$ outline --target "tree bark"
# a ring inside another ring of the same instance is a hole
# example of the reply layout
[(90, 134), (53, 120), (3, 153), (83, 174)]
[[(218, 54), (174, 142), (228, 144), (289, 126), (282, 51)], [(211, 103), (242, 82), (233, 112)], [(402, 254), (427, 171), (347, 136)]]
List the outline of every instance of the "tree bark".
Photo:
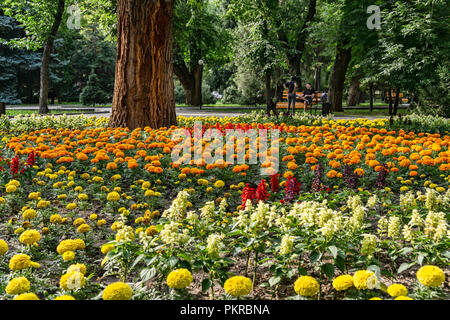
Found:
[[(267, 108), (269, 107), (271, 102), (272, 97), (271, 90), (271, 73), (268, 71), (266, 71), (265, 76), (265, 84), (266, 100), (266, 104)], [(267, 111), (269, 111), (268, 109)]]
[(330, 82), (330, 85), (328, 95), (329, 102), (332, 106), (332, 110), (341, 112), (343, 111), (342, 104), (343, 93), (345, 78), (347, 70), (351, 57), (351, 47), (345, 48), (345, 46), (349, 44), (350, 41), (347, 39), (339, 40), (337, 46), (337, 51)]
[(195, 82), (193, 74), (189, 71), (184, 62), (182, 63), (174, 63), (174, 72), (181, 84), (184, 90), (185, 94), (185, 101), (186, 105), (193, 105), (193, 101), (194, 83)]
[(6, 103), (4, 102), (0, 102), (0, 115), (5, 115), (6, 113)]
[(315, 80), (315, 84), (314, 89), (319, 92), (320, 92), (320, 88), (321, 72), (321, 66), (319, 65), (315, 67), (315, 74), (314, 78)]
[(64, 12), (65, 4), (65, 0), (59, 0), (58, 4), (57, 11), (54, 17), (54, 21), (49, 35), (44, 45), (44, 48), (42, 56), (40, 72), (40, 86), (39, 109), (39, 114), (45, 114), (49, 112), (48, 105), (49, 78), (49, 67), (50, 63), (51, 53), (53, 49), (53, 44), (57, 34), (62, 18)]
[(392, 116), (392, 90), (390, 87), (388, 93), (389, 109), (389, 115)]
[(172, 23), (174, 4), (174, 0), (117, 0), (118, 28), (118, 43), (116, 69), (115, 84), (111, 118), (109, 123), (110, 127), (127, 127), (131, 129), (148, 127), (155, 128), (165, 127), (176, 124), (173, 75), (174, 70), (172, 44)]
[(191, 105), (195, 106), (199, 106), (201, 109), (202, 103), (202, 73), (203, 66), (198, 66), (193, 70), (194, 82), (194, 89), (192, 99), (192, 103)]
[(400, 94), (400, 90), (398, 87), (396, 90), (396, 94), (393, 110), (393, 114), (396, 115), (397, 115), (399, 102), (400, 98), (399, 96)]
[(358, 104), (360, 89), (359, 91), (360, 83), (360, 76), (361, 75), (357, 74), (352, 77), (347, 100), (347, 106), (355, 106)]

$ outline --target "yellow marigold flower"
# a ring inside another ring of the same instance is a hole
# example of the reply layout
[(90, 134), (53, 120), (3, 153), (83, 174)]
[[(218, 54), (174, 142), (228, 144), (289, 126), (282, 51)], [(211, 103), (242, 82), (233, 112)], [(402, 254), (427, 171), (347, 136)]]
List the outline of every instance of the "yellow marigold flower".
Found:
[(16, 186), (12, 185), (8, 185), (6, 188), (6, 192), (8, 193), (12, 193), (16, 192), (17, 188)]
[(119, 223), (120, 222), (116, 221), (111, 225), (111, 230), (113, 231), (117, 231), (119, 228)]
[(38, 192), (31, 192), (28, 197), (28, 199), (32, 200), (36, 200), (40, 197), (40, 193)]
[(318, 283), (313, 277), (309, 276), (302, 276), (298, 278), (294, 284), (294, 289), (297, 294), (308, 297), (311, 296), (315, 296), (319, 291), (319, 285)]
[(50, 223), (57, 224), (62, 222), (62, 217), (58, 214), (53, 214), (50, 218)]
[(72, 290), (76, 290), (82, 288), (85, 284), (86, 280), (84, 276), (81, 272), (71, 272), (63, 275), (60, 279), (60, 286), (63, 290), (67, 291)]
[(74, 241), (77, 245), (77, 250), (81, 250), (85, 249), (86, 245), (84, 241), (84, 240), (77, 238), (79, 239), (75, 239)]
[(370, 300), (384, 300), (378, 297), (374, 297), (369, 299)]
[(114, 191), (110, 193), (107, 196), (107, 201), (114, 202), (116, 202), (120, 200), (120, 194), (118, 192)]
[(29, 255), (23, 254), (16, 254), (11, 258), (9, 263), (9, 267), (12, 271), (16, 271), (24, 269), (31, 267), (38, 268), (40, 267), (39, 263), (38, 263), (31, 261), (31, 257)]
[(404, 285), (400, 284), (392, 284), (387, 288), (387, 292), (391, 297), (406, 296), (407, 296), (408, 292), (407, 288)]
[(40, 200), (37, 205), (38, 208), (46, 208), (50, 205), (50, 201)]
[(338, 291), (341, 291), (346, 290), (351, 287), (353, 286), (353, 278), (352, 276), (347, 274), (348, 275), (341, 275), (334, 279), (332, 284), (334, 288)]
[(226, 185), (225, 184), (222, 180), (218, 180), (214, 183), (214, 187), (217, 188), (222, 188)]
[(184, 268), (183, 268), (172, 271), (168, 276), (167, 279), (167, 284), (170, 288), (181, 289), (185, 288), (190, 285), (190, 283), (194, 280), (190, 271)]
[(146, 235), (149, 236), (153, 236), (157, 234), (158, 234), (158, 232), (155, 226), (152, 226), (148, 227), (145, 231)]
[(52, 300), (76, 300), (73, 296), (67, 295), (64, 295), (56, 297)]
[(58, 195), (57, 198), (59, 200), (63, 200), (67, 199), (67, 195), (65, 194), (60, 194), (62, 195)]
[(73, 223), (74, 226), (77, 227), (85, 223), (85, 220), (82, 218), (77, 218)]
[(415, 300), (407, 296), (399, 296), (394, 299), (395, 300)]
[(375, 275), (372, 271), (366, 270), (360, 270), (356, 272), (355, 273), (353, 277), (354, 286), (359, 290), (366, 289), (368, 289), (367, 282), (370, 277), (374, 275)]
[(14, 300), (39, 300), (39, 298), (33, 293), (22, 293), (24, 294), (17, 295), (17, 296), (12, 299)]
[(75, 252), (73, 251), (68, 251), (64, 252), (62, 256), (64, 261), (72, 261), (75, 257)]
[(89, 216), (89, 220), (94, 221), (98, 219), (98, 215), (96, 214), (92, 214)]
[(68, 205), (67, 203), (66, 209), (68, 210), (72, 210), (76, 208), (77, 206), (77, 204), (75, 203), (69, 203)]
[(428, 265), (421, 267), (417, 272), (417, 278), (421, 284), (422, 284), (429, 287), (438, 287), (442, 285), (444, 283), (445, 279), (445, 275), (443, 271), (443, 270), (438, 267), (430, 265)]
[(25, 220), (30, 220), (36, 217), (37, 213), (34, 209), (28, 209), (23, 212), (22, 217)]
[(32, 245), (36, 243), (40, 240), (40, 233), (37, 231), (32, 229), (24, 231), (21, 235), (20, 234), (19, 241), (22, 243), (28, 245)]
[(104, 290), (102, 294), (102, 295), (103, 300), (130, 300), (132, 296), (132, 291), (131, 287), (127, 284), (123, 282), (116, 282), (107, 286)]
[(115, 248), (114, 244), (106, 244), (101, 247), (101, 251), (103, 254), (107, 254), (107, 253)]
[(73, 264), (69, 266), (66, 273), (77, 272), (81, 272), (82, 274), (86, 274), (87, 270), (85, 264), (76, 263), (78, 264)]
[(6, 202), (6, 200), (2, 197), (0, 197), (0, 204), (5, 204)]
[(21, 185), (19, 181), (15, 180), (11, 180), (8, 184), (9, 185), (13, 185), (17, 187), (19, 187)]
[(228, 294), (235, 297), (239, 297), (248, 295), (252, 291), (253, 287), (252, 281), (248, 278), (243, 276), (235, 276), (226, 280), (224, 284), (224, 288), (227, 294)]
[(88, 195), (83, 193), (84, 194), (80, 194), (78, 195), (78, 199), (84, 201), (88, 200)]
[(0, 240), (0, 256), (2, 256), (8, 252), (9, 248), (7, 242), (1, 239)]
[(61, 241), (59, 245), (57, 247), (57, 251), (59, 254), (63, 254), (65, 252), (69, 251), (73, 251), (77, 250), (78, 246), (78, 243), (71, 239), (68, 239)]
[(24, 230), (24, 228), (21, 227), (17, 228), (14, 232), (14, 234), (21, 234)]
[(80, 233), (86, 233), (90, 231), (91, 229), (91, 227), (87, 224), (83, 224), (81, 225), (77, 228), (77, 232)]
[(98, 227), (102, 226), (106, 224), (106, 220), (102, 219), (101, 219), (97, 221), (97, 225)]
[(15, 295), (24, 293), (29, 291), (30, 289), (30, 283), (27, 278), (23, 277), (18, 277), (13, 279), (12, 279), (8, 284), (5, 289), (6, 293), (10, 295)]

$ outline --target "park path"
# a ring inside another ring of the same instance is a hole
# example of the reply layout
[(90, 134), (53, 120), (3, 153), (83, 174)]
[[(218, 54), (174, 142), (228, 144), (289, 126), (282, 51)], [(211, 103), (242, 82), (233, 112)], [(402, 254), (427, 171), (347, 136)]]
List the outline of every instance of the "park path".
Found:
[[(207, 108), (203, 110), (199, 110), (198, 108), (184, 107), (176, 108), (177, 116), (192, 117), (203, 117), (216, 116), (221, 118), (238, 116), (246, 113), (247, 112), (237, 111), (233, 112), (232, 109), (236, 110), (249, 109), (248, 113), (255, 109), (254, 108), (242, 107), (237, 108), (229, 107), (231, 112), (214, 112), (211, 108)], [(63, 110), (86, 110), (87, 112), (82, 114), (89, 117), (109, 117), (111, 113), (111, 108), (90, 108), (75, 106), (50, 106), (50, 109), (58, 111)], [(347, 120), (351, 119), (362, 118), (371, 120), (387, 118), (386, 116), (373, 116), (361, 115), (359, 116), (335, 116), (334, 119), (342, 119)], [(39, 106), (7, 106), (7, 110), (38, 110)], [(74, 115), (81, 115), (79, 114), (68, 114), (69, 116)]]

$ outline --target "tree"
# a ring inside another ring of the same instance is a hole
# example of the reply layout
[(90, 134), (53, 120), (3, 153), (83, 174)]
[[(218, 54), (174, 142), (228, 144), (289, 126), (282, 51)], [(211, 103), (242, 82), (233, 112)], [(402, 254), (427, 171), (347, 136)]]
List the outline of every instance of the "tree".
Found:
[(105, 103), (108, 98), (106, 93), (102, 89), (100, 85), (99, 80), (93, 69), (88, 80), (87, 84), (82, 91), (80, 95), (80, 101), (85, 105), (94, 105), (100, 103)]
[(148, 126), (155, 128), (168, 126), (176, 124), (176, 118), (174, 96), (172, 34), (172, 23), (174, 4), (174, 0), (117, 0), (118, 24), (118, 42), (114, 96), (112, 106), (112, 113), (109, 124), (112, 127), (127, 127), (131, 129)]
[(30, 1), (20, 0), (5, 0), (3, 6), (6, 15), (12, 16), (23, 25), (26, 31), (26, 37), (21, 39), (15, 39), (9, 43), (17, 46), (37, 50), (43, 47), (40, 75), (40, 87), (39, 110), (39, 114), (48, 113), (49, 68), (51, 55), (53, 48), (54, 41), (63, 18), (65, 7), (71, 0), (50, 0), (44, 1), (34, 0)]
[[(410, 92), (413, 107), (421, 106), (428, 113), (436, 112), (446, 116), (450, 114), (448, 106), (450, 102), (449, 85), (450, 64), (448, 58), (450, 54), (450, 27), (448, 23), (449, 9), (447, 0), (418, 0), (408, 1), (404, 0), (385, 4), (382, 8), (382, 21), (381, 28), (378, 33), (378, 44), (368, 51), (364, 63), (368, 65), (372, 71), (372, 80), (382, 83), (387, 87), (393, 88), (397, 92)], [(398, 101), (395, 101), (392, 110), (393, 115), (397, 112)], [(417, 106), (415, 102), (416, 98), (420, 102)], [(392, 98), (389, 104), (392, 105)]]
[[(222, 64), (228, 61), (230, 49), (229, 42), (230, 38), (229, 34), (223, 24), (222, 14), (217, 7), (213, 7), (209, 0), (178, 0), (175, 5), (174, 22), (174, 34), (173, 38), (174, 50), (174, 71), (185, 92), (186, 104), (196, 106), (202, 106), (202, 83), (204, 64), (211, 65)], [(203, 64), (199, 64), (201, 60)]]

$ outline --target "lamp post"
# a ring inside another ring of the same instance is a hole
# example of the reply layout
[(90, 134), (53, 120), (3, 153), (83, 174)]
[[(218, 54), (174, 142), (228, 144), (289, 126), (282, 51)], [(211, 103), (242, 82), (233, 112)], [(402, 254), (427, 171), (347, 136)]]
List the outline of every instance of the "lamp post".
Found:
[(200, 99), (200, 111), (202, 108), (202, 83), (203, 65), (204, 61), (200, 59), (198, 62), (199, 66), (199, 81)]

